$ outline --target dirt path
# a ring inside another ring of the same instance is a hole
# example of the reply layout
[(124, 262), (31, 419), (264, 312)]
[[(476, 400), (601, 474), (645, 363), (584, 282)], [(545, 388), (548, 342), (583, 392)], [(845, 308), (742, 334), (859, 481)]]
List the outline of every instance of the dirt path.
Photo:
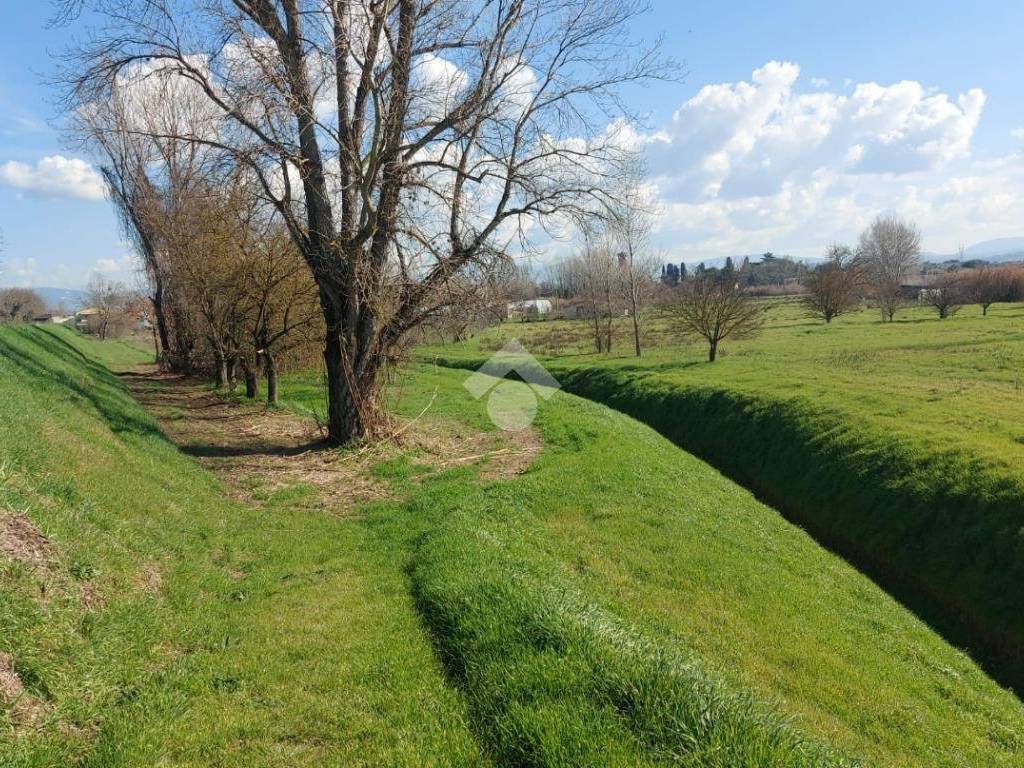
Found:
[(192, 456), (223, 478), (234, 497), (251, 503), (290, 486), (305, 485), (315, 488), (319, 506), (347, 515), (360, 503), (389, 497), (390, 486), (371, 473), (374, 465), (407, 454), (424, 475), (453, 466), (473, 464), (481, 466), (481, 477), (487, 481), (524, 472), (540, 449), (540, 438), (532, 428), (515, 433), (493, 432), (471, 432), (446, 423), (443, 430), (429, 418), (402, 431), (401, 439), (361, 448), (337, 449), (327, 445), (316, 422), (283, 409), (268, 409), (262, 401), (246, 402), (211, 391), (207, 381), (160, 372), (151, 366), (120, 375), (130, 392), (159, 422), (165, 434), (184, 452)]

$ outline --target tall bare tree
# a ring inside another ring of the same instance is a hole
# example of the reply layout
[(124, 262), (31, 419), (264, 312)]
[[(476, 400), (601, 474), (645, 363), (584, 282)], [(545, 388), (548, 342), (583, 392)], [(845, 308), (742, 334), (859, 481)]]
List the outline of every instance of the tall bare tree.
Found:
[(247, 165), (286, 224), (317, 285), (324, 319), (330, 439), (341, 443), (373, 431), (378, 421), (381, 371), (393, 359), (407, 333), (451, 300), (445, 285), (468, 267), (506, 257), (508, 242), (526, 241), (533, 226), (555, 216), (572, 216), (607, 200), (606, 181), (622, 161), (621, 140), (606, 126), (623, 108), (616, 95), (619, 85), (668, 73), (653, 47), (635, 46), (627, 34), (629, 23), (646, 8), (642, 0), (243, 0), (185, 3), (168, 0), (66, 0), (63, 18), (89, 7), (107, 21), (91, 35), (93, 43), (69, 57), (70, 103), (80, 107), (102, 98), (125, 74), (146, 64), (155, 76), (173, 78), (207, 101), (210, 124), (178, 138), (218, 149)]
[(190, 142), (161, 137), (189, 133), (188, 126), (197, 122), (195, 105), (181, 98), (170, 82), (143, 69), (131, 77), (123, 77), (112, 83), (103, 97), (81, 105), (71, 115), (72, 134), (94, 154), (126, 236), (143, 264), (159, 347), (158, 362), (166, 368), (191, 373), (197, 334), (191, 310), (171, 273), (171, 239), (176, 234), (173, 224), (180, 218), (181, 209), (195, 193), (194, 187), (203, 174), (203, 159)]
[(708, 362), (716, 362), (721, 342), (727, 339), (743, 339), (753, 335), (763, 326), (763, 309), (750, 297), (736, 280), (716, 280), (708, 275), (695, 275), (680, 284), (666, 304), (665, 309), (672, 323), (685, 336), (695, 336), (706, 341), (708, 345)]
[(891, 322), (902, 301), (901, 287), (908, 276), (918, 268), (920, 263), (921, 235), (917, 226), (895, 215), (879, 215), (860, 236), (857, 255), (864, 268), (872, 293), (882, 313), (883, 318)]
[(602, 233), (595, 233), (591, 228), (585, 228), (582, 249), (569, 260), (574, 276), (573, 280), (579, 291), (577, 298), (581, 303), (582, 311), (591, 325), (596, 350), (598, 354), (611, 352), (613, 340), (615, 318), (621, 314), (619, 301), (621, 294), (619, 265), (608, 238)]
[(125, 332), (132, 321), (132, 312), (137, 303), (137, 298), (124, 283), (108, 279), (99, 274), (93, 274), (86, 289), (88, 303), (97, 311), (90, 328), (102, 341), (111, 336), (118, 336)]
[(621, 289), (632, 323), (635, 356), (639, 358), (642, 354), (641, 341), (642, 314), (652, 296), (656, 277), (662, 262), (650, 252), (650, 236), (654, 209), (644, 193), (643, 183), (647, 169), (636, 158), (626, 168), (612, 204), (609, 223), (613, 240), (621, 255), (619, 274)]

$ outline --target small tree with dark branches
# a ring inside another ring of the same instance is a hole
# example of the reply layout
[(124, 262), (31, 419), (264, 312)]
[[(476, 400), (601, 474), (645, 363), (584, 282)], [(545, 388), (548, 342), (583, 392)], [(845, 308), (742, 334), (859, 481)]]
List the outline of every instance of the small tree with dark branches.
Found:
[(926, 291), (927, 303), (931, 305), (938, 313), (940, 320), (945, 319), (957, 313), (961, 308), (966, 296), (964, 279), (957, 272), (944, 272), (932, 281), (930, 286)]
[(763, 325), (763, 311), (736, 281), (716, 281), (710, 275), (692, 277), (683, 283), (666, 305), (666, 312), (675, 326), (685, 336), (704, 338), (708, 345), (708, 362), (715, 362), (721, 342), (727, 339), (742, 339), (754, 335)]
[(804, 305), (812, 315), (823, 319), (828, 324), (835, 318), (855, 308), (858, 304), (858, 268), (851, 249), (846, 246), (834, 245), (829, 248), (827, 261), (810, 272), (804, 282), (807, 293), (803, 300)]
[(972, 271), (965, 281), (965, 287), (966, 299), (981, 306), (983, 316), (987, 316), (989, 308), (996, 302), (1005, 301), (1011, 291), (1011, 281), (1008, 269), (999, 267), (985, 266)]

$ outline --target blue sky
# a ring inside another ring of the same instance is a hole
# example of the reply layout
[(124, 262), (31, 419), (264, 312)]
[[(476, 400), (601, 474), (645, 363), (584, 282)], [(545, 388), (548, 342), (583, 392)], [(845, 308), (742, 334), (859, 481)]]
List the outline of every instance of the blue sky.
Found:
[[(860, 0), (856, 2), (656, 1), (637, 31), (646, 38), (664, 34), (666, 53), (685, 62), (685, 80), (630, 89), (628, 99), (648, 119), (636, 131), (637, 142), (647, 149), (652, 170), (651, 191), (661, 210), (655, 241), (667, 259), (692, 261), (769, 250), (813, 257), (833, 240), (850, 240), (877, 213), (893, 209), (921, 224), (926, 249), (942, 253), (992, 237), (1024, 236), (1024, 107), (1020, 77), (1024, 69), (1024, 2), (1005, 0), (967, 3)], [(4, 241), (1, 283), (77, 287), (96, 270), (124, 279), (131, 271), (131, 258), (86, 158), (61, 139), (54, 92), (43, 83), (56, 67), (50, 53), (62, 51), (72, 31), (47, 29), (48, 2), (10, 3), (7, 22), (0, 30), (0, 224)]]

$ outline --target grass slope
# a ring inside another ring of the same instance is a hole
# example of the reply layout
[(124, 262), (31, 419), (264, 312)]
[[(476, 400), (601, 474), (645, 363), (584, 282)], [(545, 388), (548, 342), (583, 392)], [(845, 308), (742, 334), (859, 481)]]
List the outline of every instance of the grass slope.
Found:
[(466, 766), (487, 765), (470, 730), (461, 697), (448, 686), (416, 612), (398, 557), (363, 525), (304, 507), (301, 487), (277, 494), (261, 507), (251, 507), (226, 499), (218, 481), (173, 447), (112, 375), (90, 357), (97, 353), (122, 366), (143, 359), (125, 347), (97, 345), (61, 330), (0, 328), (0, 509), (23, 511), (50, 538), (56, 563), (44, 572), (0, 556), (0, 652), (10, 654), (27, 693), (46, 709), (39, 727), (27, 728), (0, 713), (0, 766), (242, 766), (265, 765)]
[[(87, 342), (60, 331), (1, 329), (0, 339), (0, 423), (14, 426), (0, 438), (1, 506), (26, 511), (54, 543), (56, 564), (44, 573), (4, 559), (0, 595), (0, 651), (12, 655), (27, 691), (47, 707), (40, 731), (4, 722), (0, 765), (185, 765), (822, 766), (848, 763), (824, 744), (882, 766), (1017, 766), (1024, 755), (1022, 705), (874, 585), (738, 487), (641, 424), (608, 409), (562, 393), (542, 405), (538, 422), (546, 447), (532, 469), (517, 479), (480, 483), (475, 466), (425, 474), (400, 456), (376, 468), (401, 500), (368, 505), (360, 518), (340, 519), (309, 503), (302, 485), (271, 492), (254, 508), (229, 500), (214, 478), (175, 450), (108, 371), (81, 353)], [(405, 371), (401, 411), (487, 427), (485, 405), (462, 390), (463, 373), (422, 366)], [(286, 401), (297, 407), (319, 408), (315, 378), (285, 380)]]
[[(465, 691), (475, 729), (501, 765), (825, 765), (843, 762), (810, 743), (829, 744), (870, 764), (900, 766), (1014, 766), (1024, 760), (1024, 707), (973, 663), (866, 578), (733, 483), (638, 422), (594, 403), (562, 393), (542, 404), (537, 422), (547, 446), (531, 470), (515, 481), (480, 486), (459, 473), (427, 479), (401, 507), (380, 509), (372, 519), (380, 530), (403, 530), (414, 541), (410, 563), (415, 595), (451, 677)], [(419, 366), (404, 373), (409, 396), (397, 406), (409, 416), (419, 413), (436, 391), (434, 410), (454, 410), (480, 421), (485, 405), (462, 391), (463, 372)], [(315, 375), (285, 379), (286, 400), (306, 410), (323, 408)], [(795, 718), (795, 731), (765, 706), (764, 701), (774, 701), (782, 718)]]
[[(768, 327), (760, 338), (729, 346), (730, 353), (714, 366), (699, 362), (700, 349), (671, 347), (663, 333), (644, 360), (581, 354), (544, 360), (568, 389), (633, 415), (737, 479), (876, 577), (956, 642), (968, 647), (1005, 683), (1024, 689), (1024, 432), (1024, 387), (1020, 384), (1024, 355), (1021, 306), (999, 306), (986, 318), (963, 314), (941, 323), (923, 310), (907, 310), (897, 323), (880, 325), (874, 313), (861, 313), (826, 325), (807, 321), (793, 304), (771, 304)], [(505, 326), (459, 348), (435, 350), (457, 365), (476, 367), (486, 352), (514, 333), (530, 347), (544, 349), (547, 337), (585, 329), (561, 323)]]

